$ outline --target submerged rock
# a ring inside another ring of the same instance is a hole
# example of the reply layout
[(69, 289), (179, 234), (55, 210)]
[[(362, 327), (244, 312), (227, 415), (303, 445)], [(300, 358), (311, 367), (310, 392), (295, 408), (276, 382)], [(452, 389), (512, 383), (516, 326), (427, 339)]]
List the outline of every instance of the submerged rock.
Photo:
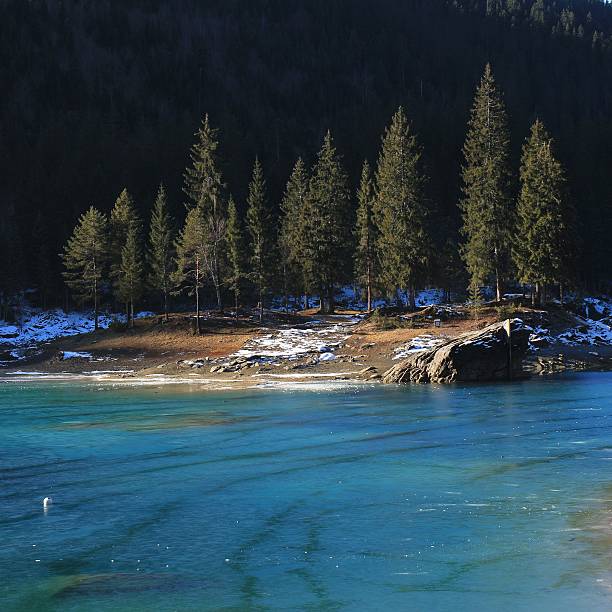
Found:
[[(457, 381), (482, 381), (505, 380), (522, 374), (522, 360), (528, 348), (530, 330), (519, 318), (492, 324), (480, 330), (467, 333), (450, 340), (439, 346), (413, 353), (385, 373), (382, 380), (387, 383), (449, 383)], [(507, 330), (508, 322), (511, 331), (509, 344)]]

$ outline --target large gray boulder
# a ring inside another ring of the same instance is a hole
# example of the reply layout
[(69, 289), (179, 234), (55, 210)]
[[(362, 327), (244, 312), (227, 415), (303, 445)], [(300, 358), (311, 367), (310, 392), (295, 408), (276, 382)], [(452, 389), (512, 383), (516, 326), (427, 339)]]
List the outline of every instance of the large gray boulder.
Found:
[[(387, 371), (382, 380), (387, 383), (449, 383), (459, 381), (485, 381), (504, 380), (522, 375), (522, 360), (528, 348), (530, 330), (519, 318), (492, 324), (480, 330), (464, 334), (436, 347), (413, 353)], [(508, 325), (510, 330), (510, 340), (508, 336)]]

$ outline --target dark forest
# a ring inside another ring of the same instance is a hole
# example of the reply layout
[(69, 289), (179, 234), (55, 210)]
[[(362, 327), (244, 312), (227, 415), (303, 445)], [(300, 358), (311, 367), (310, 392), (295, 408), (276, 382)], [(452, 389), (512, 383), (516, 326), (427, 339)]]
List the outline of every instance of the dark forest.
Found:
[(354, 196), (364, 158), (375, 162), (383, 129), (401, 104), (422, 145), (427, 197), (436, 206), (435, 230), (441, 245), (460, 225), (461, 152), (474, 93), (486, 63), (491, 63), (508, 111), (513, 169), (517, 168), (523, 144), (536, 117), (543, 120), (555, 141), (577, 216), (582, 247), (577, 282), (587, 288), (608, 288), (612, 261), (612, 7), (598, 0), (260, 0), (252, 2), (221, 0), (171, 2), (162, 0), (105, 1), (1, 0), (3, 22), (0, 40), (0, 161), (0, 282), (5, 293), (47, 285), (50, 299), (61, 303), (64, 295), (59, 254), (80, 214), (92, 205), (107, 213), (124, 187), (128, 189), (143, 216), (147, 218), (161, 180), (166, 186), (171, 210), (179, 218), (184, 217), (183, 175), (197, 128), (206, 112), (219, 131), (221, 171), (240, 211), (244, 212), (254, 158), (258, 156), (265, 169), (270, 201), (276, 212), (293, 165), (300, 155), (310, 165), (327, 130), (331, 130), (349, 176)]

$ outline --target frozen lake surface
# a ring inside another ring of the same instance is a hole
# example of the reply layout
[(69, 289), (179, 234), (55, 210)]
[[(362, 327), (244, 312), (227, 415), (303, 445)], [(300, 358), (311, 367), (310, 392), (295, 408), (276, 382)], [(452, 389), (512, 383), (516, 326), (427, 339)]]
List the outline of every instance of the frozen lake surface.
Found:
[[(436, 387), (344, 387), (337, 390), (202, 392), (193, 387), (131, 388), (54, 381), (0, 382), (0, 599), (2, 610), (147, 610), (526, 610), (607, 610), (612, 608), (612, 373), (572, 375), (513, 384)], [(54, 502), (45, 510), (41, 501), (49, 495)]]

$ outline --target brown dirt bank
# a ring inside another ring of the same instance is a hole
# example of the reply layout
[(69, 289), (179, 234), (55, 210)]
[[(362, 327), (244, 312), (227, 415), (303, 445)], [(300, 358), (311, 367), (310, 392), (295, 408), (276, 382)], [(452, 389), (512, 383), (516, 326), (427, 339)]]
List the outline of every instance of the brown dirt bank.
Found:
[[(156, 316), (137, 321), (133, 330), (106, 330), (56, 340), (41, 347), (41, 352), (0, 372), (21, 371), (77, 374), (95, 372), (116, 372), (122, 377), (137, 377), (161, 375), (210, 381), (241, 383), (270, 380), (351, 379), (375, 382), (394, 362), (393, 357), (396, 350), (416, 337), (425, 335), (451, 337), (481, 328), (508, 314), (494, 307), (482, 308), (477, 318), (461, 307), (454, 307), (452, 311), (437, 314), (426, 309), (414, 314), (395, 313), (377, 314), (347, 328), (346, 337), (335, 350), (336, 359), (321, 362), (315, 352), (291, 359), (281, 358), (259, 362), (237, 363), (226, 371), (218, 371), (219, 366), (227, 365), (233, 354), (254, 338), (274, 333), (282, 327), (311, 325), (316, 320), (322, 325), (342, 324), (342, 318), (323, 317), (312, 311), (295, 314), (269, 313), (262, 324), (252, 316), (242, 316), (237, 319), (212, 312), (206, 314), (202, 322), (203, 333), (198, 336), (193, 333), (193, 319), (183, 314), (172, 314), (168, 323)], [(541, 348), (529, 358), (531, 371), (535, 373), (552, 373), (567, 369), (610, 369), (612, 365), (612, 346), (569, 346), (556, 344)], [(523, 318), (528, 324), (539, 324), (545, 317), (549, 326), (558, 332), (572, 323), (567, 314), (526, 308), (514, 308), (511, 315)], [(61, 351), (89, 353), (91, 358), (61, 359)], [(440, 327), (434, 326), (434, 318), (442, 318)], [(346, 316), (355, 312), (345, 310)]]

